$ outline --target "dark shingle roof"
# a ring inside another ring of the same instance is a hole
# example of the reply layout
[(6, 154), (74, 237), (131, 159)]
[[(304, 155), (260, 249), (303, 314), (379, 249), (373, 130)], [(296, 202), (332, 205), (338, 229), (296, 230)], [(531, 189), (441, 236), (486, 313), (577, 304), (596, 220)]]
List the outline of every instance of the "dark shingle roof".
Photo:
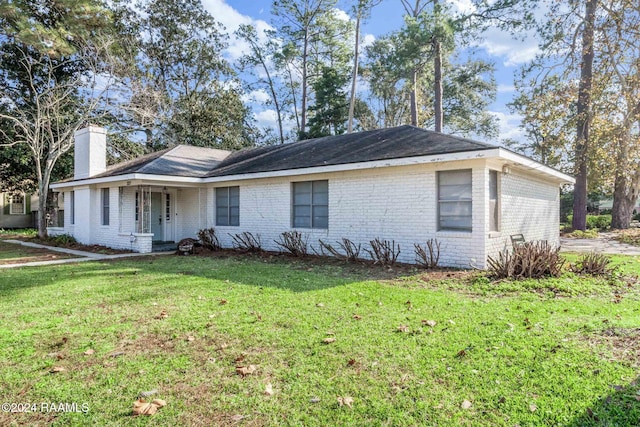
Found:
[(134, 173), (201, 178), (286, 170), (321, 166), (336, 165), (410, 157), (491, 149), (497, 146), (405, 125), (403, 126), (313, 139), (275, 146), (261, 147), (239, 151), (234, 153), (216, 149), (181, 145), (142, 156), (136, 159), (112, 166), (103, 173), (91, 178), (109, 177)]
[(208, 148), (180, 145), (171, 148), (145, 155), (133, 160), (117, 164), (109, 168), (101, 174), (97, 175), (91, 178), (105, 177), (135, 173), (190, 177), (203, 177), (213, 169), (225, 158), (231, 153), (228, 151)]
[(211, 170), (207, 177), (223, 176), (342, 164), (450, 153), (491, 149), (497, 146), (426, 130), (412, 126), (406, 125), (398, 127), (325, 137), (276, 146), (255, 148), (233, 153)]

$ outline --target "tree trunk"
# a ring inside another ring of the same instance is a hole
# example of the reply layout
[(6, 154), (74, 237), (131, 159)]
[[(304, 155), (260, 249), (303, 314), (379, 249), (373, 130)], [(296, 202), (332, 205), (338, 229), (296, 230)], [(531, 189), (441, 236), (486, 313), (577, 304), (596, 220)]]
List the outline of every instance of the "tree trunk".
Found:
[(411, 77), (412, 81), (411, 100), (410, 98), (411, 104), (411, 125), (418, 126), (417, 97), (417, 85), (418, 73), (416, 67), (412, 71), (412, 75)]
[(612, 209), (612, 220), (611, 227), (615, 229), (629, 229), (635, 204), (638, 198), (638, 191), (628, 191), (628, 186), (629, 184), (625, 178), (619, 175), (620, 176), (616, 176), (614, 190), (614, 201)]
[(434, 128), (436, 132), (442, 132), (443, 124), (443, 109), (442, 104), (443, 100), (442, 75), (442, 59), (441, 44), (435, 37), (433, 41), (434, 57), (434, 104), (435, 126)]
[(574, 197), (572, 229), (577, 230), (586, 230), (587, 194), (587, 171), (591, 107), (591, 93), (593, 76), (594, 44), (594, 25), (598, 0), (586, 0), (585, 19), (582, 37), (582, 58), (577, 107), (576, 161), (576, 182), (574, 188)]
[(308, 66), (307, 62), (308, 58), (309, 29), (305, 27), (304, 45), (303, 49), (302, 68), (302, 88), (301, 111), (301, 122), (299, 134), (299, 139), (305, 139), (306, 131), (307, 97), (307, 80)]
[(47, 228), (47, 201), (48, 185), (45, 186), (43, 181), (40, 181), (38, 185), (38, 205), (37, 220), (38, 236), (40, 239), (44, 239), (48, 237)]
[(359, 10), (356, 19), (355, 40), (354, 59), (354, 63), (352, 73), (352, 81), (350, 99), (348, 117), (348, 128), (347, 133), (353, 133), (353, 121), (355, 105), (356, 93), (357, 80), (359, 55), (359, 44), (360, 34), (361, 14)]

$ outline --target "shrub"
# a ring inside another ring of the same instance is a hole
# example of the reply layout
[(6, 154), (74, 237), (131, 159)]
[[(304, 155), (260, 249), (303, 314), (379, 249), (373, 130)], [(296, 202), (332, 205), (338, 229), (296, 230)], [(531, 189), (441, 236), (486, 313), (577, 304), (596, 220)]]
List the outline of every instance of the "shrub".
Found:
[(209, 228), (207, 229), (202, 229), (198, 231), (198, 237), (201, 242), (202, 246), (210, 250), (216, 251), (221, 249), (220, 243), (215, 233), (215, 228)]
[(300, 232), (296, 231), (286, 231), (280, 234), (280, 240), (273, 240), (277, 245), (283, 248), (291, 254), (298, 257), (305, 257), (308, 253), (308, 237), (303, 238), (303, 236)]
[(535, 241), (533, 242), (527, 242), (514, 248), (512, 253), (508, 250), (499, 253), (498, 258), (488, 257), (489, 274), (496, 279), (510, 278), (515, 279), (552, 277), (559, 277), (565, 262), (559, 255), (560, 247), (554, 248), (546, 241)]
[(249, 232), (241, 232), (243, 233), (232, 235), (230, 234), (233, 240), (233, 245), (235, 249), (245, 252), (258, 252), (262, 251), (261, 239), (259, 234), (255, 235)]
[(319, 240), (321, 255), (326, 256), (328, 252), (328, 254), (337, 258), (340, 259), (346, 260), (350, 262), (354, 262), (358, 260), (361, 249), (361, 245), (359, 244), (357, 245), (347, 238), (342, 238), (341, 242), (336, 242), (339, 247), (344, 253), (341, 252), (330, 244), (327, 243), (321, 240)]
[(608, 256), (600, 253), (590, 252), (590, 253), (582, 255), (575, 264), (570, 264), (570, 270), (575, 273), (580, 274), (587, 274), (595, 276), (609, 275), (612, 270), (609, 265), (612, 259)]
[[(611, 227), (612, 216), (609, 214), (605, 215), (587, 215), (586, 220), (586, 227), (589, 231), (590, 229), (607, 230)], [(567, 215), (567, 221), (570, 225), (572, 222), (573, 215)]]
[(439, 260), (440, 252), (440, 242), (437, 241), (437, 239), (429, 239), (426, 243), (426, 247), (423, 248), (420, 244), (414, 244), (416, 258), (415, 259), (417, 263), (427, 269), (432, 268), (436, 268), (438, 264)]
[(68, 234), (60, 234), (55, 236), (49, 237), (49, 241), (55, 245), (62, 246), (66, 246), (70, 245), (77, 244), (77, 240), (72, 235)]
[(395, 244), (394, 239), (390, 242), (386, 240), (381, 240), (378, 238), (370, 241), (371, 250), (365, 249), (370, 256), (374, 263), (383, 265), (384, 266), (390, 266), (395, 264), (400, 253), (400, 246)]
[(576, 238), (590, 239), (594, 239), (598, 237), (598, 231), (594, 229), (588, 229), (590, 230), (583, 231), (579, 230), (575, 230), (571, 232), (566, 234), (565, 237)]

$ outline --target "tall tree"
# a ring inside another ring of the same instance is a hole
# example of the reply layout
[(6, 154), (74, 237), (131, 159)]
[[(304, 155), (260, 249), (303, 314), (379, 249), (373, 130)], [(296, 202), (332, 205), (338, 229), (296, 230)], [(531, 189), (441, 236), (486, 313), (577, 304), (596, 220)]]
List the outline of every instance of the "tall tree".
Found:
[(334, 68), (325, 66), (322, 72), (322, 76), (314, 82), (313, 88), (315, 93), (315, 104), (309, 110), (314, 114), (309, 120), (309, 129), (307, 136), (311, 138), (333, 135), (338, 135), (344, 133), (345, 129), (345, 124), (348, 118), (348, 106), (345, 92), (343, 89), (347, 82), (346, 76), (342, 75)]
[(353, 58), (353, 64), (351, 76), (351, 89), (350, 93), (348, 117), (347, 133), (351, 133), (353, 130), (353, 122), (355, 109), (356, 99), (357, 82), (360, 56), (360, 49), (361, 25), (363, 21), (369, 17), (372, 8), (378, 4), (383, 0), (356, 0), (356, 4), (353, 8), (353, 13), (356, 22), (355, 27), (354, 53)]
[(296, 97), (301, 107), (296, 111), (300, 118), (298, 130), (299, 137), (303, 139), (306, 135), (309, 117), (309, 107), (312, 103), (314, 98), (313, 87), (314, 82), (321, 77), (323, 68), (327, 66), (332, 68), (341, 74), (348, 74), (351, 51), (347, 42), (351, 37), (351, 23), (343, 18), (335, 8), (337, 0), (276, 0), (273, 4), (272, 12), (275, 17), (274, 23), (278, 29), (278, 33), (283, 39), (283, 56), (289, 59), (288, 64), (295, 68), (295, 72), (291, 77), (291, 81), (299, 80), (299, 97)]
[(132, 99), (127, 109), (132, 127), (145, 133), (147, 148), (153, 149), (177, 143), (235, 149), (254, 144), (254, 134), (249, 112), (241, 100), (241, 87), (228, 63), (222, 56), (226, 41), (221, 25), (204, 9), (200, 0), (148, 0), (140, 3), (126, 15), (130, 20), (128, 26), (139, 29), (135, 48), (131, 50), (135, 57), (130, 84)]
[(580, 70), (580, 77), (577, 104), (577, 122), (575, 166), (576, 174), (576, 182), (574, 188), (574, 198), (572, 228), (578, 230), (586, 230), (587, 195), (588, 161), (590, 127), (591, 123), (591, 95), (593, 76), (594, 48), (594, 40), (596, 11), (598, 4), (598, 0), (586, 0), (585, 7), (585, 15), (582, 33), (582, 48)]
[(246, 72), (255, 75), (256, 79), (256, 83), (249, 86), (251, 90), (262, 89), (267, 91), (270, 97), (270, 101), (273, 105), (275, 109), (277, 120), (279, 144), (283, 144), (285, 140), (283, 124), (283, 109), (284, 105), (280, 93), (278, 70), (274, 69), (274, 58), (279, 50), (279, 46), (276, 40), (275, 32), (272, 30), (265, 30), (262, 38), (259, 34), (254, 26), (244, 24), (239, 27), (236, 33), (237, 36), (246, 41), (250, 48), (249, 52), (245, 52), (243, 56), (239, 59), (239, 63), (242, 69)]
[(50, 181), (57, 164), (72, 147), (74, 132), (89, 121), (97, 120), (106, 109), (105, 103), (109, 100), (110, 83), (118, 76), (112, 55), (114, 44), (109, 41), (113, 28), (110, 12), (99, 1), (41, 1), (20, 0), (3, 4), (0, 22), (5, 36), (1, 42), (0, 93), (0, 145), (22, 152), (26, 149), (31, 154), (33, 173), (39, 194), (38, 233), (41, 238), (46, 236), (46, 220)]

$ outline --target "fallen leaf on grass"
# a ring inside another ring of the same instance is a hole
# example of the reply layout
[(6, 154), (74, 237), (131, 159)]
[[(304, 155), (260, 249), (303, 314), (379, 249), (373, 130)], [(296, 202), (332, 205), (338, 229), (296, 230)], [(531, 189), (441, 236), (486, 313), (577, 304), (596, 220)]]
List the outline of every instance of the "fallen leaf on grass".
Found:
[(54, 367), (49, 371), (52, 373), (56, 373), (65, 372), (66, 370), (66, 368), (58, 366)]
[(336, 338), (333, 337), (323, 338), (323, 343), (328, 344), (332, 343), (336, 341)]
[(397, 331), (405, 333), (409, 332), (409, 327), (406, 325), (401, 325), (397, 327)]
[(462, 403), (461, 406), (462, 409), (470, 409), (472, 407), (472, 403), (468, 400), (465, 399)]
[(339, 397), (337, 398), (339, 406), (346, 406), (350, 408), (352, 408), (353, 402), (354, 404), (354, 400), (352, 397), (348, 396), (343, 396), (345, 397)]
[(500, 404), (502, 404), (506, 402), (506, 398), (504, 396), (502, 397), (498, 400), (499, 405)]
[(466, 353), (465, 349), (463, 349), (459, 351), (456, 355), (456, 357), (461, 358), (466, 356), (467, 355), (467, 351)]
[(356, 364), (356, 360), (355, 359), (351, 359), (347, 362), (347, 366), (354, 366)]
[(156, 413), (159, 408), (166, 406), (166, 401), (159, 399), (155, 399), (151, 402), (147, 402), (143, 399), (139, 399), (133, 403), (133, 415), (152, 415)]
[(244, 377), (244, 376), (253, 374), (257, 369), (258, 368), (254, 365), (250, 365), (246, 366), (236, 366), (236, 373)]
[(422, 320), (422, 324), (425, 325), (432, 327), (435, 327), (437, 323), (436, 321), (432, 320)]
[(93, 355), (95, 352), (95, 350), (91, 349), (86, 350), (83, 354), (86, 355)]
[(320, 402), (320, 398), (316, 397), (314, 397), (310, 399), (310, 403), (318, 403)]
[(317, 302), (316, 307), (321, 307), (319, 308), (324, 307), (324, 304), (322, 303), (318, 303)]
[(189, 336), (185, 339), (190, 342), (191, 342), (195, 340), (195, 337), (193, 336)]
[(238, 422), (243, 420), (245, 417), (245, 416), (238, 414), (231, 416), (232, 421)]
[(533, 404), (531, 404), (529, 405), (529, 409), (531, 412), (535, 412), (537, 409), (537, 405)]
[(165, 319), (169, 317), (169, 316), (166, 310), (163, 310), (154, 318), (159, 319)]
[(353, 319), (357, 320), (361, 320), (362, 318), (362, 316), (355, 314), (354, 316), (353, 314)]
[(220, 305), (224, 305), (227, 304), (228, 301), (225, 299), (221, 299), (219, 302)]
[(265, 388), (264, 394), (267, 396), (272, 396), (274, 393), (273, 388), (271, 383), (270, 383), (266, 385)]

